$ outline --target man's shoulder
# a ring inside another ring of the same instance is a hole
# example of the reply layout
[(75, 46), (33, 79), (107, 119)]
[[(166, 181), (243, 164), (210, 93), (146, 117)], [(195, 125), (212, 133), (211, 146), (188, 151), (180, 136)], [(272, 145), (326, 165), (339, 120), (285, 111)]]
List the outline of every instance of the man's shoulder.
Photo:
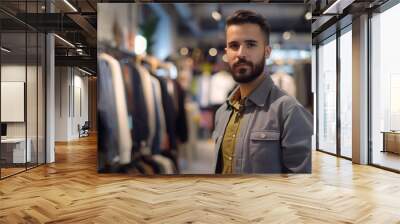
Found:
[(218, 115), (220, 114), (227, 110), (228, 103), (226, 102), (225, 102), (220, 106), (219, 107), (216, 112), (216, 116), (220, 116)]
[(286, 108), (294, 106), (302, 105), (297, 101), (298, 100), (294, 97), (289, 95), (278, 87), (277, 86), (273, 86), (273, 87), (271, 90), (271, 96), (270, 100), (271, 104), (274, 103), (280, 104)]
[(274, 86), (271, 92), (270, 105), (280, 109), (281, 113), (286, 114), (286, 115), (290, 113), (294, 110), (297, 110), (306, 111), (306, 110), (295, 97), (288, 95), (287, 93), (276, 86)]

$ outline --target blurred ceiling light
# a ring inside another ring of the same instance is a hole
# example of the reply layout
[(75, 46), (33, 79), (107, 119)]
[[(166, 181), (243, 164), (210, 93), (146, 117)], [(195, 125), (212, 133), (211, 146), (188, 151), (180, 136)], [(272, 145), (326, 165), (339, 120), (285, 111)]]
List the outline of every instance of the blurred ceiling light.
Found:
[(83, 50), (79, 48), (75, 50), (78, 52), (82, 52)]
[(311, 52), (310, 51), (302, 50), (300, 52), (300, 58), (302, 59), (306, 59), (311, 58)]
[(6, 48), (2, 47), (1, 46), (1, 51), (3, 51), (7, 53), (10, 53), (12, 51)]
[(75, 45), (74, 45), (65, 39), (60, 36), (56, 34), (53, 35), (68, 45), (73, 48), (75, 48)]
[(312, 13), (311, 12), (307, 12), (304, 17), (305, 17), (306, 20), (311, 20), (312, 18)]
[(45, 5), (42, 5), (41, 8), (41, 10), (45, 10), (46, 9)]
[(216, 21), (220, 21), (222, 17), (220, 13), (218, 11), (214, 11), (212, 12), (212, 16)]
[(227, 63), (228, 63), (228, 59), (226, 54), (225, 53), (222, 57), (222, 60)]
[(184, 47), (180, 49), (180, 54), (184, 56), (186, 56), (189, 52), (188, 48)]
[(217, 55), (218, 51), (217, 53), (217, 49), (213, 48), (210, 48), (209, 51), (209, 55), (213, 57)]
[(69, 2), (67, 1), (69, 0), (64, 0), (64, 3), (68, 5), (74, 12), (78, 12), (78, 10)]
[(282, 36), (284, 40), (289, 40), (291, 37), (291, 33), (289, 31), (285, 31)]
[(135, 53), (138, 55), (145, 53), (147, 48), (147, 41), (144, 37), (140, 35), (136, 35), (135, 40)]

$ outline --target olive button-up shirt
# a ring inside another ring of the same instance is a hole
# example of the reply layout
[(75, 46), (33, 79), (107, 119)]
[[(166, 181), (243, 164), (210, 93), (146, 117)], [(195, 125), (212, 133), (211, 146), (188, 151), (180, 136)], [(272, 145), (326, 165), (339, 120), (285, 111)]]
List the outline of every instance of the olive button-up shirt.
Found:
[(222, 167), (223, 165), (222, 172), (224, 174), (229, 174), (233, 173), (233, 169), (232, 171), (235, 154), (234, 156), (235, 149), (236, 137), (239, 133), (240, 121), (242, 116), (241, 107), (243, 107), (245, 99), (240, 100), (240, 93), (238, 90), (237, 94), (228, 101), (230, 107), (233, 109), (232, 114), (226, 128), (223, 139), (222, 146)]

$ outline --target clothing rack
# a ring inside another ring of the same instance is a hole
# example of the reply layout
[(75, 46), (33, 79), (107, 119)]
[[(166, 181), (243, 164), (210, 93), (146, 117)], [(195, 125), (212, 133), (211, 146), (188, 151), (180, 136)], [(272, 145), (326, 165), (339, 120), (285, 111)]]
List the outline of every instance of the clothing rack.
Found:
[[(100, 43), (98, 48), (99, 56), (99, 78), (98, 83), (100, 95), (99, 103), (108, 105), (99, 105), (99, 124), (104, 123), (105, 127), (99, 128), (99, 172), (116, 172), (148, 174), (171, 174), (180, 172), (177, 160), (176, 143), (178, 138), (181, 142), (187, 141), (187, 127), (184, 106), (184, 93), (178, 82), (174, 80), (158, 77), (143, 66), (138, 61), (146, 62), (143, 57), (139, 57), (132, 52), (112, 46), (107, 43)], [(127, 117), (123, 117), (129, 125), (132, 147), (131, 152), (121, 151), (121, 147), (125, 142), (114, 138), (123, 130), (109, 120), (117, 120), (121, 118), (116, 115), (116, 106), (112, 102), (115, 97), (115, 91), (120, 91), (114, 88), (114, 81), (110, 77), (120, 76), (124, 81), (123, 89), (126, 100)], [(118, 74), (113, 74), (110, 64), (103, 60), (105, 58), (114, 62), (114, 71), (116, 62), (119, 68)], [(167, 85), (173, 86), (173, 97), (167, 89)], [(168, 144), (162, 144), (167, 140)], [(106, 58), (103, 53), (108, 54)], [(101, 99), (107, 97), (108, 100)], [(130, 158), (125, 157), (130, 154)]]

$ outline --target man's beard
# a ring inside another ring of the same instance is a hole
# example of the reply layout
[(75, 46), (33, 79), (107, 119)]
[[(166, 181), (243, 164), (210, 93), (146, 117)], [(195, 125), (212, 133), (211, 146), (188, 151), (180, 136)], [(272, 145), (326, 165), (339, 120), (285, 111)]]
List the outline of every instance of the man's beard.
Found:
[[(263, 73), (265, 64), (265, 57), (263, 57), (259, 62), (254, 65), (252, 62), (243, 59), (239, 59), (239, 61), (234, 64), (230, 68), (233, 78), (237, 83), (248, 83), (254, 80), (260, 76)], [(242, 68), (238, 69), (236, 68), (240, 66), (243, 66)]]

